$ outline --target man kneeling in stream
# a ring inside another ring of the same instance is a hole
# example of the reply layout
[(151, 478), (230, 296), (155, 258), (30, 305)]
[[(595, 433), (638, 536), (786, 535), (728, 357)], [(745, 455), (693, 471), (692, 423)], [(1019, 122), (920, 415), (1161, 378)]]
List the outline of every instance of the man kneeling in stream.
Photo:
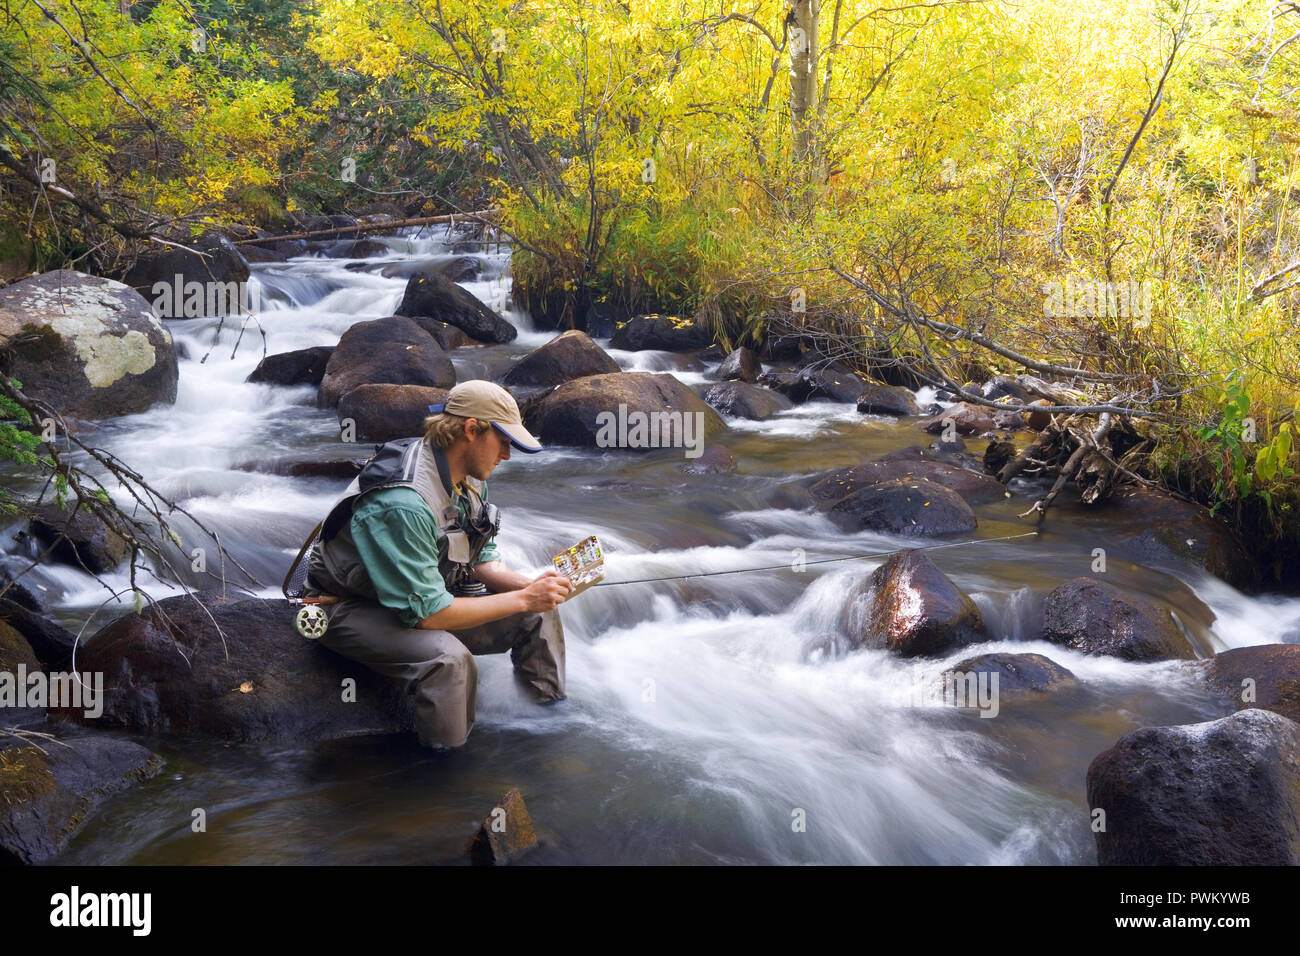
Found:
[(533, 454), (542, 447), (524, 427), (514, 397), (496, 384), (475, 380), (452, 387), (444, 405), (431, 406), (424, 436), (385, 443), (331, 510), (308, 559), (305, 597), (320, 597), (329, 619), (321, 644), (378, 672), (408, 682), (416, 698), (418, 735), (424, 747), (447, 748), (464, 745), (475, 720), (477, 670), (473, 655), (510, 652), (516, 675), (539, 704), (564, 699), (564, 632), (557, 608), (572, 590), (570, 579), (549, 568), (533, 580), (504, 566), (495, 544), (500, 512), (487, 502), (486, 478), (514, 447)]

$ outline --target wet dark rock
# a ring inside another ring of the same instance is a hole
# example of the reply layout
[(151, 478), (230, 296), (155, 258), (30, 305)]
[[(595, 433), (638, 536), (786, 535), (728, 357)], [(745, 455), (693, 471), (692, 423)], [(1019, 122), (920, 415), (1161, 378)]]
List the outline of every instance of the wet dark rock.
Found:
[(901, 417), (921, 414), (920, 410), (911, 392), (903, 387), (871, 383), (857, 399), (857, 410), (865, 414), (889, 415)]
[(0, 747), (0, 790), (6, 797), (0, 804), (0, 864), (38, 865), (46, 862), (63, 850), (100, 804), (110, 797), (156, 775), (162, 769), (163, 759), (138, 744), (118, 738), (97, 735), (65, 738), (58, 742), (40, 740), (40, 747), (10, 741)]
[[(194, 252), (183, 249), (173, 249), (154, 255), (142, 257), (123, 277), (123, 281), (152, 304), (157, 297), (153, 290), (159, 282), (174, 290), (167, 300), (160, 300), (159, 316), (168, 319), (193, 318), (183, 308), (185, 298), (178, 298), (174, 291), (178, 283), (183, 291), (188, 283), (198, 283), (206, 287), (209, 283), (243, 284), (251, 277), (248, 265), (238, 249), (223, 235), (214, 232), (205, 234), (193, 244)], [(238, 313), (244, 305), (239, 296), (213, 296), (214, 314)]]
[(395, 313), (400, 316), (427, 316), (460, 329), (477, 341), (501, 344), (513, 341), (518, 335), (517, 329), (444, 274), (425, 271), (411, 276), (408, 280), (403, 299)]
[(319, 385), (324, 375), (327, 364), (334, 350), (334, 346), (318, 346), (265, 356), (245, 381), (285, 386), (308, 385)]
[(514, 862), (539, 844), (531, 818), (518, 788), (511, 788), (503, 797), (484, 820), (471, 843), (469, 853), (472, 865), (488, 866), (495, 865), (505, 865)]
[(292, 456), (282, 456), (276, 458), (255, 460), (234, 465), (234, 470), (278, 475), (290, 477), (319, 477), (349, 479), (357, 476), (366, 458), (351, 458), (320, 460), (304, 459)]
[(0, 587), (8, 586), (0, 600), (0, 620), (11, 626), (26, 640), (41, 662), (47, 669), (62, 670), (69, 661), (76, 636), (49, 617), (42, 603), (21, 583), (14, 582), (8, 572), (0, 571)]
[[(620, 413), (627, 424), (627, 447), (636, 450), (667, 445), (677, 447), (684, 443), (688, 417), (693, 441), (707, 440), (726, 428), (721, 418), (691, 390), (669, 373), (618, 372), (585, 377), (561, 384), (536, 402), (530, 403), (525, 416), (526, 427), (544, 444), (602, 447), (601, 439), (616, 439)], [(644, 435), (634, 432), (632, 427), (636, 421), (645, 422)], [(703, 435), (695, 428), (695, 413), (702, 415)]]
[(1048, 594), (1044, 604), (1044, 640), (1063, 645), (1084, 653), (1109, 655), (1132, 661), (1151, 661), (1173, 659), (1194, 659), (1196, 655), (1192, 645), (1167, 608), (1144, 596), (1123, 591), (1106, 581), (1081, 577), (1066, 582)]
[(426, 316), (410, 316), (410, 320), (430, 334), (444, 351), (450, 351), (456, 348), (471, 346), (480, 346), (484, 344), (459, 328)]
[(730, 451), (725, 445), (715, 444), (705, 449), (698, 458), (686, 462), (677, 466), (679, 470), (687, 474), (700, 475), (727, 474), (735, 471), (736, 463)]
[(760, 361), (757, 355), (753, 350), (746, 347), (741, 347), (731, 352), (722, 362), (717, 371), (718, 377), (724, 381), (740, 381), (750, 383), (756, 382), (763, 369)]
[(1267, 644), (1226, 650), (1199, 664), (1209, 682), (1239, 710), (1255, 707), (1275, 712), (1293, 720), (1300, 721), (1300, 644)]
[(1004, 431), (1019, 431), (1024, 425), (1021, 414), (1011, 410), (995, 411), (992, 417), (995, 428)]
[(449, 388), (457, 382), (454, 367), (432, 336), (409, 318), (395, 316), (354, 324), (344, 333), (329, 360), (319, 390), (318, 401), (319, 407), (334, 407), (345, 394), (362, 384), (394, 384)]
[(835, 503), (830, 510), (831, 517), (847, 530), (865, 529), (907, 536), (934, 536), (972, 532), (977, 526), (977, 519), (970, 507), (956, 492), (925, 479), (897, 479), (874, 483), (858, 489)]
[(1124, 486), (1094, 507), (1097, 516), (1127, 525), (1111, 532), (1115, 550), (1141, 564), (1177, 563), (1184, 562), (1201, 568), (1242, 590), (1251, 591), (1259, 585), (1260, 569), (1236, 535), (1224, 520), (1211, 516), (1206, 508), (1151, 489)]
[(430, 414), (428, 406), (445, 402), (448, 393), (446, 389), (412, 385), (369, 384), (359, 386), (349, 392), (339, 400), (338, 411), (341, 428), (346, 420), (353, 420), (356, 429), (354, 440), (361, 442), (385, 442), (407, 437), (422, 436), (425, 431), (424, 421)]
[(48, 403), (64, 414), (89, 419), (142, 412), (157, 402), (174, 403), (179, 373), (172, 336), (154, 314), (148, 301), (130, 287), (116, 281), (63, 269), (17, 282), (0, 290), (0, 373), (20, 380), (27, 396)]
[(958, 460), (968, 457), (969, 453), (965, 443), (960, 437), (953, 435), (950, 439), (946, 439), (941, 435), (930, 444), (928, 450), (943, 460)]
[(61, 509), (51, 503), (38, 507), (30, 524), (30, 533), (44, 547), (54, 546), (50, 556), (56, 561), (85, 569), (94, 574), (102, 574), (115, 568), (126, 558), (129, 548), (126, 541), (116, 533), (111, 531), (95, 516), (83, 511), (74, 511), (74, 505)]
[(956, 647), (988, 640), (990, 636), (978, 609), (970, 597), (963, 592), (920, 551), (910, 550), (894, 554), (871, 575), (868, 584), (858, 588), (849, 605), (848, 630), (861, 646), (890, 650), (905, 657), (941, 655)]
[(617, 329), (610, 341), (610, 348), (634, 351), (646, 350), (687, 351), (703, 349), (711, 344), (712, 338), (709, 332), (698, 326), (688, 317), (647, 314), (633, 317)]
[(331, 251), (331, 255), (338, 258), (363, 259), (392, 255), (393, 250), (383, 243), (372, 239), (354, 239), (338, 243)]
[(826, 368), (806, 368), (794, 373), (765, 373), (759, 376), (759, 382), (784, 394), (796, 403), (817, 400), (826, 400), (845, 403), (856, 402), (872, 383), (860, 374), (843, 368), (830, 367)]
[(1187, 866), (1300, 865), (1300, 724), (1263, 709), (1249, 709), (1219, 720), (1191, 725), (1143, 728), (1127, 735), (1092, 761), (1087, 774), (1087, 807), (1105, 812), (1105, 829), (1094, 832), (1099, 865)]
[(997, 376), (986, 382), (981, 389), (982, 397), (994, 401), (1001, 398), (1009, 398), (1014, 400), (1016, 404), (1023, 404), (1034, 400), (1037, 397), (1015, 379), (1003, 376)]
[(620, 372), (620, 366), (585, 333), (570, 329), (526, 355), (508, 371), (501, 381), (506, 386), (553, 386), (568, 381), (592, 375)]
[(722, 414), (748, 419), (759, 420), (767, 419), (777, 412), (793, 407), (793, 403), (783, 395), (760, 386), (742, 382), (724, 382), (712, 386), (704, 393), (703, 400)]
[(963, 435), (979, 434), (994, 429), (994, 422), (987, 409), (982, 408), (965, 403), (959, 403), (932, 417), (922, 424), (923, 430), (931, 434), (939, 434), (947, 428), (947, 422), (951, 421), (956, 432)]
[(831, 506), (831, 517), (849, 532), (861, 529), (911, 537), (958, 534), (974, 531), (979, 523), (970, 507), (958, 493), (926, 479), (895, 479), (868, 485), (849, 494)]
[(402, 260), (382, 265), (379, 269), (379, 274), (386, 278), (410, 278), (415, 275), (438, 276), (453, 282), (471, 281), (477, 278), (482, 270), (482, 261), (474, 256), (463, 255), (461, 256), (439, 256), (430, 258)]
[[(225, 601), (217, 589), (167, 599), (111, 623), (78, 648), (77, 669), (104, 672), (104, 710), (96, 725), (142, 732), (231, 741), (292, 740), (296, 745), (353, 734), (402, 732), (413, 728), (413, 701), (404, 687), (299, 635), (292, 624), (294, 609), (285, 601), (242, 597), (231, 592)], [(345, 700), (343, 680), (355, 680), (355, 700)], [(78, 711), (67, 716), (82, 720)]]
[(1005, 465), (1009, 463), (1017, 457), (1018, 451), (1013, 441), (990, 441), (983, 455), (982, 463), (984, 470), (990, 475), (997, 475)]
[(986, 673), (998, 675), (997, 691), (1000, 703), (1009, 700), (1027, 700), (1063, 690), (1076, 689), (1081, 685), (1073, 673), (1043, 655), (1028, 653), (1009, 653), (999, 652), (968, 658), (953, 666), (952, 670), (964, 673)]
[(236, 248), (247, 263), (278, 263), (287, 261), (288, 256), (276, 249), (257, 244), (242, 244)]
[(924, 479), (954, 492), (968, 503), (985, 503), (1003, 498), (1005, 489), (994, 479), (941, 462), (929, 459), (904, 459), (900, 458), (867, 463), (835, 471), (811, 487), (810, 494), (815, 501), (830, 503), (839, 501), (862, 488), (888, 481), (906, 481)]

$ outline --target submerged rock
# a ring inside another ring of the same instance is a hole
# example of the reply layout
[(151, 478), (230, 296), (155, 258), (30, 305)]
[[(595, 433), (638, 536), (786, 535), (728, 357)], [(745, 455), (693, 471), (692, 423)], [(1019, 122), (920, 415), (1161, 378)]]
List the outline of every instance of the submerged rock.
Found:
[(1087, 772), (1087, 807), (1104, 812), (1104, 829), (1094, 832), (1100, 865), (1300, 865), (1300, 725), (1278, 714), (1253, 708), (1216, 721), (1190, 725), (1144, 728), (1129, 734), (1094, 759)]
[(865, 529), (907, 536), (929, 536), (968, 533), (977, 527), (977, 519), (970, 507), (957, 493), (926, 479), (896, 479), (882, 481), (860, 488), (835, 502), (829, 513), (835, 521), (847, 530)]
[(511, 788), (482, 823), (470, 846), (469, 854), (472, 865), (505, 865), (515, 861), (539, 844), (531, 818), (518, 788)]
[(1003, 498), (1005, 488), (993, 478), (930, 459), (912, 459), (896, 458), (891, 460), (883, 460), (837, 470), (811, 487), (810, 494), (814, 500), (831, 503), (839, 501), (860, 489), (890, 481), (924, 479), (955, 492), (968, 503), (983, 503)]
[(0, 748), (0, 791), (6, 799), (0, 801), (0, 864), (36, 865), (46, 862), (63, 850), (100, 804), (109, 797), (155, 775), (162, 769), (163, 759), (138, 744), (118, 738), (95, 735), (56, 740), (39, 739), (39, 747), (12, 740)]

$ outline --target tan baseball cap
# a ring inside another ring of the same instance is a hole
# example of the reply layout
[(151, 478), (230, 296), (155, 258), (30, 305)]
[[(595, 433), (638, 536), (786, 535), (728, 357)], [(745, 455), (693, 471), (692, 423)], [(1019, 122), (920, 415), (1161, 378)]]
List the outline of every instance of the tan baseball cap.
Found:
[(525, 428), (515, 399), (504, 388), (486, 380), (470, 380), (456, 385), (449, 391), (445, 403), (428, 406), (430, 414), (446, 413), (489, 422), (499, 431), (509, 438), (513, 446), (527, 453), (535, 453), (543, 450), (537, 439)]

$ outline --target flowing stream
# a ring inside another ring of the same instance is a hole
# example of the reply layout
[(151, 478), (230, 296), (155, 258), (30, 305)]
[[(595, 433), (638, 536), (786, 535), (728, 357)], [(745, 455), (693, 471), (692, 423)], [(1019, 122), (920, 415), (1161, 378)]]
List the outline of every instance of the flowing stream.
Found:
[[(681, 448), (646, 451), (555, 449), (503, 463), (491, 476), (492, 497), (505, 511), (500, 547), (512, 568), (540, 571), (551, 554), (595, 532), (607, 551), (608, 581), (776, 566), (775, 570), (591, 589), (565, 606), (569, 700), (539, 709), (515, 689), (507, 656), (480, 657), (479, 719), (466, 748), (444, 756), (423, 751), (411, 735), (355, 737), (319, 745), (232, 745), (141, 738), (168, 760), (162, 775), (107, 802), (58, 863), (427, 863), (464, 861), (466, 841), (506, 788), (521, 788), (542, 841), (532, 863), (659, 863), (1092, 864), (1096, 860), (1085, 797), (1085, 772), (1094, 756), (1137, 727), (1215, 719), (1226, 712), (1183, 663), (1139, 664), (1083, 655), (1029, 638), (1031, 597), (1090, 570), (1091, 553), (1113, 530), (1075, 504), (1059, 503), (1040, 536), (943, 548), (930, 556), (980, 607), (998, 640), (940, 659), (912, 662), (878, 650), (849, 649), (840, 620), (847, 593), (885, 559), (880, 556), (792, 569), (797, 548), (808, 560), (885, 552), (919, 542), (840, 530), (790, 491), (800, 478), (929, 440), (914, 423), (861, 415), (851, 406), (814, 401), (764, 422), (732, 421), (723, 439), (738, 463), (733, 475), (689, 476)], [(267, 305), (257, 324), (203, 318), (169, 323), (184, 352), (176, 404), (100, 423), (90, 436), (220, 533), (224, 545), (278, 597), (280, 577), (345, 480), (282, 477), (238, 467), (258, 460), (365, 458), (371, 446), (341, 443), (335, 410), (316, 409), (314, 387), (287, 388), (244, 383), (263, 354), (334, 343), (352, 323), (392, 314), (403, 294), (407, 263), (452, 254), (449, 237), (385, 237), (391, 256), (354, 262), (317, 256), (252, 267)], [(942, 706), (919, 706), (910, 691), (975, 653), (1040, 652), (1076, 674), (1082, 687), (986, 718)], [(1245, 596), (1192, 568), (1122, 567), (1111, 580), (1179, 607), (1188, 587), (1218, 615), (1203, 652), (1300, 639), (1300, 598)], [(129, 608), (76, 568), (48, 565), (25, 577), (69, 628), (90, 633)], [(510, 345), (461, 348), (450, 354), (460, 379), (496, 376), (556, 333), (534, 331), (527, 316), (506, 310), (521, 335)], [(686, 354), (610, 351), (626, 370), (670, 371), (692, 387), (711, 382), (716, 365)], [(977, 507), (980, 540), (1024, 533), (1033, 492), (1022, 487), (1012, 499)], [(465, 288), (500, 307), (509, 288), (508, 253), (481, 254), (485, 271)], [(176, 593), (145, 577), (140, 585), (156, 599)], [(206, 810), (207, 832), (191, 832), (192, 809)], [(18, 548), (4, 562), (20, 567)]]

